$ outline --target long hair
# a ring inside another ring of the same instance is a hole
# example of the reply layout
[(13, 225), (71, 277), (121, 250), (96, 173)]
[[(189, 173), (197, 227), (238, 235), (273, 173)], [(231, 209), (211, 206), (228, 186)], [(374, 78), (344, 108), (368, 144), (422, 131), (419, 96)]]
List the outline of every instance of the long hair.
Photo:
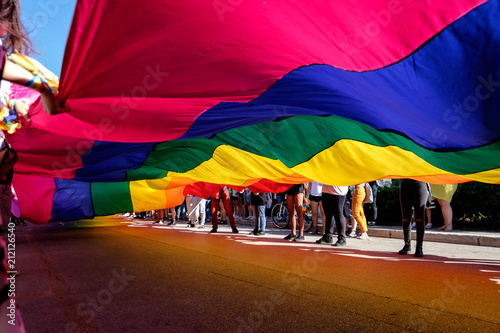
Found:
[(1, 0), (0, 9), (0, 23), (6, 24), (7, 30), (6, 34), (3, 38), (3, 45), (7, 52), (15, 52), (27, 55), (33, 51), (32, 45), (26, 33), (20, 18), (20, 7), (19, 0)]

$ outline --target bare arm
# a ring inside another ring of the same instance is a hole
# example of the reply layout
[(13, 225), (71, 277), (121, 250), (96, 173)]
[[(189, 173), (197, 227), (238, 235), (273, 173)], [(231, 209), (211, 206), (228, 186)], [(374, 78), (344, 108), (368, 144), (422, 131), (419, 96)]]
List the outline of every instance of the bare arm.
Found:
[(13, 83), (25, 86), (33, 77), (33, 74), (28, 71), (20, 66), (11, 62), (6, 59), (2, 78)]
[(55, 82), (59, 83), (59, 79), (54, 73), (49, 70), (43, 65), (35, 59), (34, 59), (30, 57), (25, 57), (32, 62), (45, 77)]
[[(33, 79), (33, 74), (19, 65), (15, 64), (10, 61), (6, 60), (4, 68), (3, 76), (2, 78), (11, 82), (24, 86)], [(58, 92), (53, 93), (47, 90), (43, 90), (41, 94), (44, 110), (51, 115), (67, 112), (70, 110), (64, 108), (59, 105)]]

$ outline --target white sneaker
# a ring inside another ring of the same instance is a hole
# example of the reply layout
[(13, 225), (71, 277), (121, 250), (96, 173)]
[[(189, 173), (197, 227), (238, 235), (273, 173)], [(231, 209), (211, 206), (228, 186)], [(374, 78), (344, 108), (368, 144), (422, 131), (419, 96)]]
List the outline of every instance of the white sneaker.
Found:
[(356, 238), (360, 239), (365, 240), (369, 239), (369, 237), (367, 233), (365, 232), (363, 233), (362, 233)]
[(357, 236), (357, 235), (355, 231), (351, 232), (349, 235), (349, 237), (354, 238), (358, 237)]

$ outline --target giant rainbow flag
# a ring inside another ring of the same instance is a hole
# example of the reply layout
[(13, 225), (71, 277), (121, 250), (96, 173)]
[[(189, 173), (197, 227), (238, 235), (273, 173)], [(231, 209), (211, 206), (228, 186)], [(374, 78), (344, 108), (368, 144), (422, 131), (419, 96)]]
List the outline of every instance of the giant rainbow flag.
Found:
[(19, 87), (12, 94), (30, 99), (32, 122), (8, 138), (19, 154), (14, 181), (22, 217), (35, 222), (82, 219), (122, 212), (150, 210), (178, 205), (191, 190), (202, 182), (276, 190), (284, 185), (312, 180), (334, 185), (348, 185), (384, 178), (413, 178), (436, 183), (483, 182), (500, 184), (500, 0), (466, 0), (444, 1), (382, 0), (337, 2), (321, 0), (254, 1), (232, 0), (198, 1), (78, 0), (64, 56), (60, 96), (71, 112), (51, 117), (43, 112), (39, 96)]

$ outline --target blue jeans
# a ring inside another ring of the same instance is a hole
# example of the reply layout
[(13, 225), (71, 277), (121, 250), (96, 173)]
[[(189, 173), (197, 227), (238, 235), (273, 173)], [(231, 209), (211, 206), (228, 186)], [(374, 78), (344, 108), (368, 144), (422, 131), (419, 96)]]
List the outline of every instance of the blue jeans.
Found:
[(187, 219), (186, 208), (185, 209), (185, 204), (184, 202), (180, 205), (175, 207), (176, 217), (177, 221), (178, 220), (182, 217), (183, 219)]
[(266, 226), (266, 221), (265, 210), (266, 206), (264, 205), (259, 205), (261, 206), (257, 206), (258, 212), (258, 216), (256, 216), (254, 217), (255, 223), (255, 228), (256, 230), (265, 232)]

